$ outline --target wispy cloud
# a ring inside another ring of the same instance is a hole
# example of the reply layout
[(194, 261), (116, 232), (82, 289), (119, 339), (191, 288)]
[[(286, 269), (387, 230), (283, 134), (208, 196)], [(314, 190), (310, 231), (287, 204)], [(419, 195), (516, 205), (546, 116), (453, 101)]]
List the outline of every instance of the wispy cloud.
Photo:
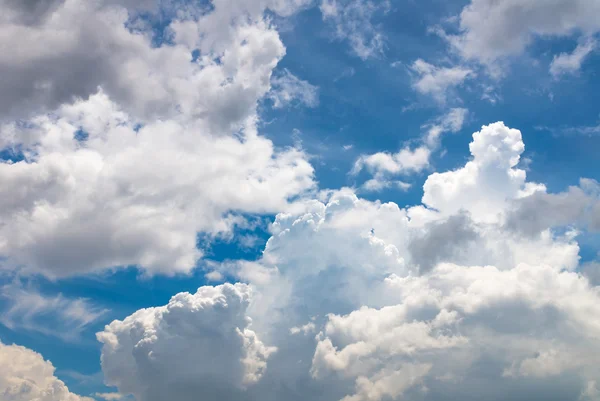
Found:
[(384, 13), (388, 11), (390, 7), (389, 1), (349, 0), (322, 0), (320, 7), (324, 20), (332, 23), (335, 28), (335, 36), (339, 39), (346, 40), (349, 42), (353, 52), (363, 60), (380, 56), (383, 52), (385, 42), (383, 33), (379, 29), (373, 20), (377, 13)]
[(421, 59), (417, 59), (409, 69), (415, 74), (413, 81), (413, 87), (418, 93), (431, 96), (439, 103), (444, 103), (447, 101), (449, 92), (454, 88), (462, 84), (468, 78), (476, 74), (472, 70), (461, 66), (447, 67), (439, 67), (428, 63)]
[(286, 69), (271, 79), (272, 87), (268, 97), (273, 101), (273, 107), (280, 108), (295, 104), (302, 104), (308, 107), (316, 107), (319, 103), (318, 87), (313, 85), (306, 81), (299, 78)]
[(554, 57), (554, 58), (550, 66), (550, 72), (556, 79), (565, 74), (573, 74), (578, 72), (581, 68), (581, 66), (586, 58), (597, 48), (597, 43), (594, 39), (589, 39), (584, 41), (577, 46), (572, 53), (562, 53)]
[(13, 330), (27, 330), (58, 337), (66, 341), (77, 341), (84, 330), (90, 325), (105, 315), (109, 311), (93, 304), (85, 298), (69, 298), (62, 295), (46, 295), (32, 288), (28, 288), (19, 283), (11, 283), (0, 288), (0, 297), (6, 300), (4, 308), (0, 317), (0, 323)]

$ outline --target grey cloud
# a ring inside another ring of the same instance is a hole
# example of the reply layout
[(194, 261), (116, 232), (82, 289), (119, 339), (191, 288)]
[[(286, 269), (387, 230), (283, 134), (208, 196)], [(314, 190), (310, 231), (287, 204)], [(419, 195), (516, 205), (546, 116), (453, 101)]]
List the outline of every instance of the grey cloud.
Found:
[(555, 194), (542, 191), (537, 191), (526, 197), (513, 201), (512, 206), (507, 215), (505, 225), (511, 230), (520, 232), (530, 236), (536, 235), (549, 228), (564, 226), (574, 226), (596, 230), (600, 227), (600, 199), (592, 192), (584, 188), (572, 186), (565, 192)]
[(421, 273), (429, 271), (439, 262), (446, 261), (453, 256), (465, 249), (468, 244), (474, 241), (478, 238), (477, 232), (468, 214), (464, 213), (451, 216), (444, 221), (431, 223), (426, 226), (421, 235), (415, 236), (410, 242), (408, 246), (413, 263), (418, 266)]

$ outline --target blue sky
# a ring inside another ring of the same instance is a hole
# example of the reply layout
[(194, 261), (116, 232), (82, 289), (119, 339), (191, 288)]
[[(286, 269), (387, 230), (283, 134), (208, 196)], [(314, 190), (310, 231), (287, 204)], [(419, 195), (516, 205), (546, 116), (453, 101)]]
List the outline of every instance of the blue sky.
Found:
[[(497, 398), (501, 387), (487, 385), (497, 377), (514, 399), (556, 396), (556, 383), (563, 383), (562, 399), (596, 400), (600, 395), (600, 371), (582, 355), (598, 353), (594, 302), (598, 300), (600, 235), (600, 158), (600, 59), (596, 0), (556, 1), (549, 7), (539, 0), (403, 1), (217, 1), (209, 6), (187, 1), (101, 1), (94, 6), (78, 0), (48, 2), (0, 2), (8, 11), (0, 20), (5, 52), (0, 58), (0, 98), (0, 183), (2, 187), (0, 220), (1, 294), (0, 345), (17, 344), (40, 354), (57, 369), (48, 380), (61, 380), (69, 387), (56, 400), (127, 399), (150, 401), (169, 396), (186, 401), (204, 392), (220, 399), (339, 400), (445, 399), (450, 396)], [(472, 270), (483, 282), (516, 290), (466, 292), (475, 306), (465, 307), (447, 288), (470, 284)], [(203, 287), (215, 292), (197, 292), (197, 304), (175, 303), (171, 297)], [(522, 302), (522, 317), (551, 328), (545, 335), (513, 315)], [(0, 390), (11, 389), (18, 374), (0, 370)], [(390, 342), (414, 348), (406, 355), (378, 339), (398, 328)], [(151, 320), (141, 310), (166, 305), (175, 309)], [(417, 297), (434, 290), (441, 295), (436, 308)], [(361, 332), (361, 321), (384, 331), (370, 336)], [(417, 338), (432, 336), (428, 346), (402, 336), (413, 330)], [(187, 340), (196, 363), (177, 353)], [(224, 327), (231, 325), (247, 341), (240, 345)], [(388, 327), (387, 313), (395, 313), (404, 326)], [(447, 312), (456, 325), (436, 331)], [(457, 269), (452, 283), (443, 284), (450, 265)], [(14, 395), (16, 401), (34, 397), (36, 389)], [(480, 344), (472, 362), (466, 344)], [(222, 357), (211, 363), (211, 350), (222, 348)], [(42, 392), (44, 380), (36, 372), (32, 379)], [(170, 393), (153, 382), (161, 381), (177, 389)], [(491, 313), (512, 318), (489, 323)], [(351, 356), (360, 344), (367, 344), (369, 351)], [(442, 131), (432, 140), (426, 138), (435, 126)], [(237, 390), (229, 393), (208, 380)], [(430, 328), (419, 333), (415, 321)]]

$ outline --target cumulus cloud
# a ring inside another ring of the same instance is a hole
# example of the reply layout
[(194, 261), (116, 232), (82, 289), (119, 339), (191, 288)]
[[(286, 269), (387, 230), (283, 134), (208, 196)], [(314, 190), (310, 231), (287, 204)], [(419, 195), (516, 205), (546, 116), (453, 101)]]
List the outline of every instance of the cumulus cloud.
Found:
[[(301, 151), (294, 149), (275, 149), (271, 141), (257, 135), (257, 103), (271, 92), (271, 74), (286, 50), (264, 14), (267, 9), (286, 15), (306, 5), (301, 1), (242, 1), (237, 8), (216, 0), (210, 10), (188, 6), (177, 11), (161, 10), (170, 19), (164, 35), (170, 39), (157, 45), (137, 13), (140, 6), (153, 11), (154, 2), (136, 2), (64, 0), (42, 6), (41, 2), (11, 3), (0, 29), (6, 31), (1, 40), (18, 41), (19, 46), (7, 45), (0, 72), (12, 78), (4, 80), (1, 99), (30, 117), (23, 119), (9, 107), (1, 108), (9, 113), (0, 127), (0, 148), (7, 157), (0, 164), (0, 255), (7, 260), (3, 265), (56, 277), (83, 273), (118, 266), (139, 265), (149, 274), (189, 273), (203, 253), (197, 248), (196, 233), (203, 232), (210, 236), (227, 235), (235, 225), (243, 222), (240, 213), (275, 213), (285, 209), (289, 200), (313, 188), (312, 168)], [(295, 99), (312, 105), (317, 101), (315, 88), (289, 74), (275, 77), (276, 107)], [(26, 14), (39, 13), (34, 19), (25, 21)]]
[[(330, 315), (312, 361), (315, 371), (332, 370), (356, 379), (358, 388), (364, 380), (373, 381), (386, 372), (396, 373), (419, 366), (417, 377), (436, 393), (430, 399), (448, 399), (459, 394), (451, 383), (436, 381), (435, 377), (446, 374), (452, 363), (451, 372), (464, 378), (463, 385), (470, 386), (469, 367), (480, 359), (493, 358), (484, 362), (504, 369), (495, 383), (480, 393), (486, 397), (497, 397), (501, 388), (510, 388), (513, 377), (534, 377), (538, 380), (536, 395), (548, 394), (548, 385), (555, 377), (574, 372), (581, 374), (584, 380), (596, 378), (599, 373), (595, 364), (593, 338), (597, 337), (600, 326), (589, 314), (597, 314), (599, 295), (587, 282), (575, 273), (561, 272), (551, 268), (521, 265), (507, 271), (500, 271), (492, 267), (467, 267), (441, 264), (429, 275), (421, 277), (390, 277), (387, 284), (403, 298), (400, 304), (379, 309), (363, 308), (345, 316)], [(382, 385), (381, 393), (390, 395), (394, 380)], [(363, 396), (359, 390), (351, 399), (361, 400), (380, 399)], [(580, 395), (576, 392), (568, 397), (575, 400)], [(518, 391), (506, 390), (514, 395)], [(444, 398), (440, 391), (448, 392)]]
[(387, 11), (390, 6), (389, 1), (353, 0), (322, 0), (320, 6), (324, 21), (330, 21), (334, 27), (335, 31), (335, 35), (338, 39), (347, 40), (351, 47), (353, 52), (359, 57), (364, 60), (374, 57), (378, 57), (383, 54), (385, 39), (383, 34), (373, 20), (377, 14)]
[(211, 134), (202, 119), (185, 123), (173, 120), (150, 122), (141, 126), (114, 103), (101, 91), (86, 100), (63, 106), (55, 114), (36, 117), (27, 125), (7, 124), (0, 131), (5, 145), (23, 151), (24, 160), (14, 163), (5, 161), (0, 164), (0, 176), (2, 200), (0, 253), (15, 265), (24, 265), (26, 269), (39, 271), (49, 276), (64, 276), (112, 266), (139, 265), (149, 273), (165, 273), (190, 272), (201, 255), (196, 243), (196, 232), (203, 231), (215, 235), (229, 231), (240, 219), (229, 212), (271, 212), (285, 209), (288, 199), (313, 187), (312, 168), (301, 151), (293, 149), (277, 152), (270, 141), (257, 135), (251, 120), (241, 136)]
[(558, 0), (550, 2), (542, 0), (509, 0), (505, 1), (485, 0), (472, 0), (462, 11), (458, 17), (460, 34), (446, 36), (449, 41), (466, 59), (475, 59), (492, 66), (496, 60), (522, 53), (535, 38), (541, 36), (552, 36), (565, 37), (579, 31), (586, 35), (590, 35), (600, 30), (600, 22), (595, 17), (600, 11), (600, 4), (594, 0)]
[(590, 39), (580, 44), (574, 49), (572, 53), (562, 53), (554, 57), (549, 70), (552, 75), (556, 78), (564, 74), (570, 74), (577, 73), (580, 69), (582, 64), (587, 57), (596, 49), (597, 45), (596, 41)]
[(599, 185), (595, 180), (587, 179), (582, 179), (580, 185), (571, 187), (565, 192), (554, 194), (538, 191), (526, 197), (515, 200), (507, 214), (506, 223), (507, 227), (532, 235), (537, 235), (548, 227), (565, 227), (569, 226), (584, 229), (596, 230), (600, 228), (597, 224), (600, 207), (600, 198)]
[[(205, 307), (196, 320), (188, 299), (221, 297), (228, 291), (250, 291), (246, 285), (201, 288), (197, 295), (179, 294), (165, 307), (140, 310), (122, 322), (113, 322), (99, 337), (104, 343), (103, 370), (121, 393), (134, 393), (140, 401), (153, 400), (154, 394), (172, 394), (181, 400), (201, 388), (213, 398), (272, 401), (279, 400), (358, 401), (406, 398), (437, 401), (544, 397), (549, 400), (578, 400), (595, 395), (598, 378), (596, 338), (600, 335), (600, 296), (593, 280), (593, 265), (579, 267), (579, 248), (574, 231), (553, 229), (569, 221), (572, 215), (556, 220), (536, 219), (536, 235), (510, 225), (519, 202), (540, 202), (541, 209), (565, 206), (561, 194), (549, 194), (543, 185), (526, 181), (526, 173), (517, 166), (524, 147), (520, 131), (495, 122), (474, 133), (470, 148), (473, 158), (458, 170), (431, 174), (424, 186), (423, 204), (402, 208), (395, 204), (361, 199), (349, 188), (323, 193), (318, 200), (303, 200), (284, 213), (279, 213), (270, 228), (271, 235), (259, 260), (212, 263), (215, 274), (246, 282), (253, 294), (236, 315), (252, 317), (251, 327), (234, 318), (228, 308)], [(221, 361), (210, 370), (217, 376), (208, 382), (198, 377), (209, 368), (197, 361), (211, 360), (213, 344), (234, 330), (204, 331), (205, 326), (223, 327), (218, 322), (230, 322), (242, 332), (251, 330), (260, 349), (277, 350), (266, 355), (235, 346), (234, 357), (224, 359), (238, 370), (222, 369)], [(244, 368), (240, 361), (244, 353), (253, 355), (260, 370), (252, 384), (243, 385)], [(578, 188), (588, 197), (597, 196), (595, 182), (583, 179)], [(221, 381), (228, 381), (235, 394), (214, 386)], [(191, 332), (202, 346), (192, 346)], [(193, 358), (196, 370), (185, 369)], [(167, 371), (164, 366), (181, 366)]]
[(14, 345), (6, 345), (0, 342), (0, 392), (3, 400), (12, 401), (94, 401), (90, 398), (79, 396), (70, 392), (66, 385), (54, 375), (55, 369), (51, 362), (43, 359), (42, 355), (22, 346)]
[(312, 85), (307, 81), (299, 79), (285, 68), (280, 75), (273, 77), (271, 81), (272, 85), (272, 89), (269, 93), (269, 97), (273, 102), (274, 108), (282, 108), (295, 102), (306, 105), (308, 107), (315, 107), (319, 104), (318, 91), (318, 87)]
[(412, 65), (411, 70), (416, 74), (413, 80), (413, 88), (419, 93), (425, 95), (432, 96), (435, 101), (444, 104), (448, 98), (449, 92), (455, 88), (463, 84), (464, 81), (475, 74), (472, 70), (461, 66), (449, 67), (438, 67), (428, 63), (421, 59), (417, 59)]
[(179, 293), (172, 298), (167, 305), (139, 310), (122, 321), (114, 321), (96, 336), (102, 344), (102, 367), (107, 384), (118, 387), (120, 393), (133, 395), (138, 400), (146, 401), (172, 399), (183, 400), (196, 400), (200, 393), (205, 400), (242, 399), (243, 389), (257, 382), (265, 372), (267, 360), (276, 349), (265, 345), (250, 328), (251, 320), (246, 314), (251, 297), (251, 290), (246, 284), (226, 284), (215, 287), (201, 287), (195, 294)]
[[(7, 49), (0, 57), (0, 74), (12, 77), (0, 83), (0, 108), (5, 116), (25, 116), (43, 109), (50, 111), (76, 97), (87, 98), (101, 86), (110, 97), (139, 117), (149, 118), (157, 114), (168, 116), (184, 111), (196, 116), (211, 114), (217, 124), (236, 124), (252, 111), (257, 96), (269, 89), (269, 77), (274, 64), (285, 52), (277, 36), (263, 19), (266, 8), (288, 15), (306, 4), (300, 0), (240, 1), (232, 8), (227, 1), (213, 0), (211, 12), (206, 12), (206, 7), (167, 2), (162, 6), (161, 15), (171, 21), (164, 33), (168, 40), (156, 47), (146, 20), (137, 11), (157, 9), (156, 2), (151, 0), (140, 2), (112, 0), (93, 1), (71, 0), (46, 2), (5, 0), (0, 28), (3, 48)], [(193, 50), (201, 54), (195, 62), (191, 62)]]
[(525, 171), (517, 168), (524, 145), (520, 131), (506, 127), (501, 121), (484, 127), (480, 131), (473, 134), (473, 140), (469, 146), (473, 159), (463, 167), (454, 171), (439, 173), (434, 173), (430, 175), (424, 185), (423, 203), (449, 216), (463, 209), (468, 210), (475, 219), (491, 221), (497, 220), (505, 208), (507, 199), (517, 199), (523, 191), (532, 191), (539, 189), (535, 184), (525, 185), (526, 176)]

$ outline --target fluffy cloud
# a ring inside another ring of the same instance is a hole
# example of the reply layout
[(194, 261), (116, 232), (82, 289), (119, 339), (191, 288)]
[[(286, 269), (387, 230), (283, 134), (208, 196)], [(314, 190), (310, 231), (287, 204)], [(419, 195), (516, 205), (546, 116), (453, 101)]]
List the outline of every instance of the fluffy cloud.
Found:
[(462, 209), (467, 210), (476, 220), (487, 221), (497, 221), (504, 210), (508, 199), (515, 199), (528, 193), (543, 188), (535, 184), (525, 185), (526, 176), (525, 171), (517, 168), (524, 145), (520, 131), (506, 127), (501, 121), (484, 127), (473, 135), (473, 142), (469, 145), (473, 159), (463, 167), (454, 171), (439, 173), (434, 173), (430, 175), (424, 185), (423, 203), (428, 206), (446, 215), (454, 214)]
[(597, 222), (600, 217), (600, 186), (595, 180), (587, 179), (581, 179), (580, 186), (576, 187), (570, 187), (568, 191), (556, 194), (550, 194), (543, 191), (538, 191), (524, 198), (518, 199), (513, 202), (507, 215), (506, 222), (507, 227), (518, 230), (530, 235), (537, 235), (548, 227), (570, 226), (583, 229), (598, 230)]
[(12, 265), (22, 265), (50, 276), (64, 276), (112, 266), (139, 265), (149, 273), (190, 272), (201, 254), (196, 245), (196, 233), (202, 231), (216, 235), (227, 231), (242, 220), (229, 212), (271, 212), (285, 209), (288, 199), (312, 187), (312, 168), (301, 152), (293, 149), (277, 152), (270, 141), (257, 135), (252, 118), (240, 136), (212, 134), (204, 119), (191, 122), (169, 120), (150, 122), (140, 125), (101, 92), (85, 100), (63, 106), (53, 114), (36, 117), (26, 125), (8, 124), (1, 128), (4, 145), (22, 152), (24, 160), (15, 163), (5, 162), (0, 164), (1, 199), (0, 254), (10, 259)]
[[(493, 358), (484, 362), (502, 370), (497, 383), (484, 390), (485, 398), (496, 397), (501, 386), (508, 388), (516, 377), (536, 377), (539, 392), (545, 392), (549, 382), (558, 376), (575, 372), (581, 375), (584, 383), (599, 376), (595, 362), (594, 339), (599, 335), (600, 321), (590, 316), (598, 316), (599, 293), (576, 273), (560, 272), (548, 266), (541, 267), (521, 265), (507, 271), (500, 271), (493, 267), (468, 267), (441, 264), (429, 275), (418, 277), (389, 277), (388, 286), (403, 300), (400, 304), (379, 309), (363, 308), (345, 316), (331, 315), (317, 346), (313, 362), (313, 372), (319, 377), (323, 371), (338, 371), (340, 375), (355, 378), (358, 392), (347, 400), (379, 400), (382, 396), (362, 395), (362, 382), (382, 381), (381, 377), (390, 377), (388, 381), (380, 384), (378, 394), (398, 394), (391, 376), (404, 370), (417, 370), (409, 387), (421, 382), (437, 392), (443, 390), (449, 395), (459, 395), (453, 384), (438, 379), (448, 373), (449, 364), (452, 360), (452, 375), (463, 378), (463, 385), (470, 386), (469, 368), (480, 359)], [(437, 394), (428, 399), (446, 399)], [(578, 399), (579, 394), (570, 394), (571, 399)]]
[(246, 314), (251, 296), (250, 288), (243, 284), (227, 284), (217, 287), (201, 287), (195, 294), (185, 293), (177, 294), (164, 306), (139, 310), (122, 321), (114, 321), (97, 335), (102, 344), (102, 366), (107, 384), (117, 386), (121, 393), (132, 394), (139, 400), (149, 401), (170, 399), (185, 400), (195, 400), (200, 393), (205, 400), (240, 399), (243, 389), (258, 381), (266, 370), (266, 361), (276, 348), (265, 346), (250, 328), (251, 321)]
[[(280, 400), (359, 401), (407, 398), (436, 401), (543, 397), (550, 400), (574, 400), (595, 398), (598, 379), (596, 339), (600, 333), (600, 296), (593, 280), (594, 266), (580, 267), (576, 233), (563, 229), (574, 215), (566, 213), (564, 218), (535, 220), (535, 232), (514, 225), (516, 211), (530, 203), (540, 205), (540, 211), (579, 206), (580, 197), (597, 200), (597, 184), (590, 180), (581, 181), (573, 201), (563, 201), (563, 194), (549, 194), (541, 184), (527, 182), (525, 172), (517, 168), (524, 145), (519, 131), (495, 122), (475, 133), (470, 148), (473, 158), (458, 170), (432, 174), (424, 186), (423, 205), (401, 208), (395, 203), (372, 202), (358, 197), (350, 188), (320, 194), (319, 200), (302, 201), (277, 216), (271, 227), (271, 235), (259, 260), (213, 263), (211, 277), (240, 280), (252, 287), (252, 296), (239, 314), (252, 317), (251, 331), (262, 341), (259, 349), (278, 350), (258, 357), (260, 369), (253, 384), (243, 387), (243, 373), (234, 377), (218, 363), (212, 370), (216, 376), (209, 384), (197, 376), (206, 370), (201, 353), (204, 346), (194, 346), (189, 335), (198, 320), (189, 316), (189, 302), (178, 300), (223, 293), (232, 286), (200, 288), (198, 295), (179, 294), (165, 307), (139, 311), (122, 322), (115, 322), (98, 336), (104, 342), (103, 371), (122, 392), (136, 394), (140, 401), (152, 400), (155, 393), (186, 399), (188, 391), (205, 391), (212, 397), (270, 401)], [(230, 330), (210, 335), (202, 329), (193, 329), (194, 340), (210, 348)], [(202, 328), (236, 320), (223, 308), (203, 320)], [(236, 346), (235, 358), (225, 360), (239, 367), (242, 354), (260, 355)], [(237, 391), (232, 394), (213, 385), (225, 380)], [(192, 358), (196, 363), (194, 370), (187, 369)], [(166, 311), (179, 310), (185, 318)], [(236, 323), (241, 331), (249, 326)], [(166, 365), (181, 369), (163, 370)]]
[[(25, 120), (15, 120), (16, 114), (6, 107), (10, 117), (0, 127), (0, 150), (11, 157), (0, 162), (0, 254), (10, 268), (17, 266), (53, 277), (77, 274), (116, 266), (139, 265), (148, 273), (182, 274), (192, 270), (203, 253), (197, 249), (196, 234), (201, 231), (212, 236), (227, 234), (234, 225), (243, 223), (242, 213), (273, 213), (286, 209), (289, 199), (313, 188), (312, 169), (303, 153), (294, 149), (276, 150), (271, 142), (257, 134), (257, 103), (271, 91), (271, 73), (285, 52), (284, 46), (264, 16), (266, 8), (286, 15), (303, 6), (303, 1), (240, 1), (237, 8), (216, 0), (211, 11), (189, 7), (160, 12), (173, 18), (164, 33), (169, 40), (155, 45), (146, 21), (137, 15), (138, 6), (157, 7), (152, 1), (128, 9), (118, 2), (84, 2), (80, 0), (64, 0), (42, 6), (41, 2), (10, 3), (1, 28), (3, 41), (19, 41), (20, 46), (6, 46), (0, 71), (9, 78), (0, 85), (16, 85), (0, 91), (2, 99), (18, 109), (38, 111)], [(276, 78), (274, 92), (280, 106), (297, 96), (302, 102), (315, 103), (314, 87), (289, 75)], [(34, 11), (40, 15), (28, 21), (25, 17)]]
[[(76, 97), (87, 98), (101, 86), (110, 97), (127, 108), (127, 112), (147, 118), (156, 115), (173, 115), (183, 111), (196, 116), (209, 114), (220, 124), (237, 123), (253, 110), (256, 98), (269, 89), (269, 77), (274, 64), (285, 52), (275, 32), (269, 29), (263, 14), (267, 8), (283, 14), (290, 14), (307, 2), (296, 0), (239, 0), (234, 7), (227, 1), (213, 1), (211, 12), (200, 6), (184, 5), (177, 1), (161, 4), (161, 18), (173, 19), (162, 35), (167, 39), (157, 46), (148, 19), (139, 15), (138, 10), (152, 10), (158, 7), (155, 1), (140, 2), (111, 0), (95, 1), (70, 0), (47, 2), (2, 0), (4, 12), (0, 26), (1, 47), (7, 49), (0, 56), (0, 74), (12, 77), (0, 83), (0, 108), (6, 116), (20, 116), (43, 109), (50, 111)], [(196, 62), (191, 63), (193, 50), (201, 55)]]
[(568, 36), (575, 32), (579, 31), (589, 35), (600, 30), (600, 22), (595, 17), (600, 11), (600, 4), (594, 0), (557, 0), (549, 2), (542, 0), (509, 0), (505, 1), (485, 0), (472, 0), (461, 12), (459, 18), (460, 35), (447, 36), (451, 43), (468, 59), (475, 59), (487, 64), (492, 64), (497, 60), (501, 58), (522, 53), (531, 42), (538, 36)]
[(475, 73), (471, 70), (460, 66), (452, 67), (437, 67), (422, 60), (418, 59), (412, 64), (411, 69), (416, 75), (413, 82), (413, 87), (418, 93), (431, 96), (439, 103), (445, 103), (448, 97), (448, 92), (461, 85), (467, 79)]
[(94, 401), (90, 398), (79, 396), (70, 392), (65, 383), (54, 376), (55, 369), (51, 362), (43, 359), (42, 355), (22, 346), (14, 345), (5, 345), (0, 342), (0, 392), (3, 400), (10, 401)]
[(400, 181), (390, 180), (388, 177), (400, 174), (409, 174), (421, 171), (429, 166), (429, 160), (431, 152), (425, 145), (414, 149), (405, 148), (396, 153), (380, 152), (374, 154), (360, 156), (355, 163), (350, 175), (357, 175), (361, 170), (365, 169), (374, 177), (363, 184), (363, 189), (370, 191), (377, 191), (395, 185), (403, 189), (407, 189), (411, 185)]

